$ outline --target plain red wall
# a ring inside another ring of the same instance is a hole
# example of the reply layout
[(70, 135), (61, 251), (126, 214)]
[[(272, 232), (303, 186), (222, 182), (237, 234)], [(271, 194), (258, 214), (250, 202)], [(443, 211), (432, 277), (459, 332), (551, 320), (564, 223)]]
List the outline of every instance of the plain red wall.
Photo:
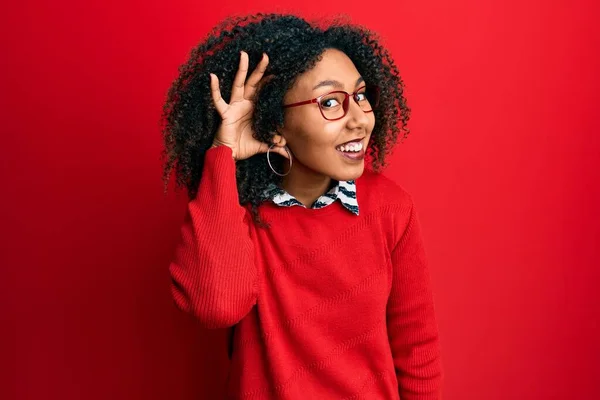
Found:
[(599, 64), (598, 3), (594, 1), (423, 0), (410, 2), (344, 1), (280, 1), (276, 8), (264, 0), (251, 2), (135, 1), (92, 2), (27, 0), (13, 3), (1, 13), (2, 67), (1, 79), (2, 169), (1, 246), (3, 325), (2, 358), (9, 361), (3, 388), (19, 399), (216, 399), (225, 375), (223, 332), (204, 332), (171, 304), (167, 266), (177, 239), (185, 205), (184, 194), (163, 196), (161, 180), (159, 117), (166, 90), (191, 47), (220, 19), (231, 13), (255, 11), (297, 11), (305, 15), (343, 13), (381, 33), (404, 75), (413, 112), (411, 137), (396, 151), (387, 174), (405, 186), (417, 199), (430, 257), (444, 354), (446, 400), (495, 400), (600, 399), (599, 257), (600, 213)]

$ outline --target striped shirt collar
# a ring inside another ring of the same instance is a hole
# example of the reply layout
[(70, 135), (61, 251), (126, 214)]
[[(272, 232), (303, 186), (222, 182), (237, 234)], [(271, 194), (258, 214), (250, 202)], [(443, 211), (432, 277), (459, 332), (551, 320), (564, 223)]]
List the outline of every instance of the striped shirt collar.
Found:
[[(346, 209), (356, 215), (359, 215), (359, 209), (356, 194), (356, 185), (353, 179), (348, 181), (340, 181), (332, 187), (329, 191), (318, 198), (311, 207), (313, 209), (320, 209), (328, 206), (339, 200)], [(267, 195), (276, 205), (284, 207), (298, 206), (305, 207), (303, 204), (283, 189), (273, 184), (267, 190)]]

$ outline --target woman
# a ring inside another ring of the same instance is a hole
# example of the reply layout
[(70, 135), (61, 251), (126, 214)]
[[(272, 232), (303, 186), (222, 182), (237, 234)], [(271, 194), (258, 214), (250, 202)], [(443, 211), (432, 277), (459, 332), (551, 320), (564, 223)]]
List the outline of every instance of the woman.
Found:
[(186, 187), (191, 198), (180, 244), (170, 268), (174, 300), (180, 309), (193, 314), (206, 328), (234, 328), (228, 390), (230, 399), (439, 399), (441, 373), (436, 322), (420, 228), (411, 197), (404, 190), (377, 173), (400, 135), (405, 135), (409, 111), (403, 96), (403, 84), (392, 59), (369, 30), (346, 24), (335, 24), (322, 28), (295, 16), (270, 14), (228, 20), (216, 28), (192, 53), (170, 90), (165, 108), (166, 178), (174, 169), (178, 184)]

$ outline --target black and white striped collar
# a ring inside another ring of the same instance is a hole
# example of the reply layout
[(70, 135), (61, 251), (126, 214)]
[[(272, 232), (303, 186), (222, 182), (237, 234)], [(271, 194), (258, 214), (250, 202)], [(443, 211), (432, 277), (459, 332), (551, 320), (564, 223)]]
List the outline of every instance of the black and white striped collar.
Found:
[[(332, 204), (338, 199), (344, 207), (355, 215), (359, 215), (359, 209), (356, 194), (356, 185), (353, 179), (348, 181), (340, 181), (332, 187), (329, 191), (318, 198), (311, 207), (313, 209), (320, 209)], [(271, 185), (267, 190), (267, 195), (276, 205), (284, 207), (299, 206), (305, 207), (303, 204), (283, 189), (275, 185)]]

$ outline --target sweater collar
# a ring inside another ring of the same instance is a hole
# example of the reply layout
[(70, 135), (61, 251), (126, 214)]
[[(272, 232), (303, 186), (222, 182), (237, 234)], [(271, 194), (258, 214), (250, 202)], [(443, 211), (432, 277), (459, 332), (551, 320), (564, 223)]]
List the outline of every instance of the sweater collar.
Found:
[[(311, 207), (313, 209), (320, 209), (328, 206), (339, 200), (346, 209), (355, 215), (359, 215), (359, 209), (356, 194), (356, 184), (354, 180), (338, 181), (329, 191), (318, 198)], [(300, 206), (305, 207), (303, 204), (283, 189), (271, 183), (267, 190), (267, 197), (272, 200), (274, 204), (283, 207)]]

